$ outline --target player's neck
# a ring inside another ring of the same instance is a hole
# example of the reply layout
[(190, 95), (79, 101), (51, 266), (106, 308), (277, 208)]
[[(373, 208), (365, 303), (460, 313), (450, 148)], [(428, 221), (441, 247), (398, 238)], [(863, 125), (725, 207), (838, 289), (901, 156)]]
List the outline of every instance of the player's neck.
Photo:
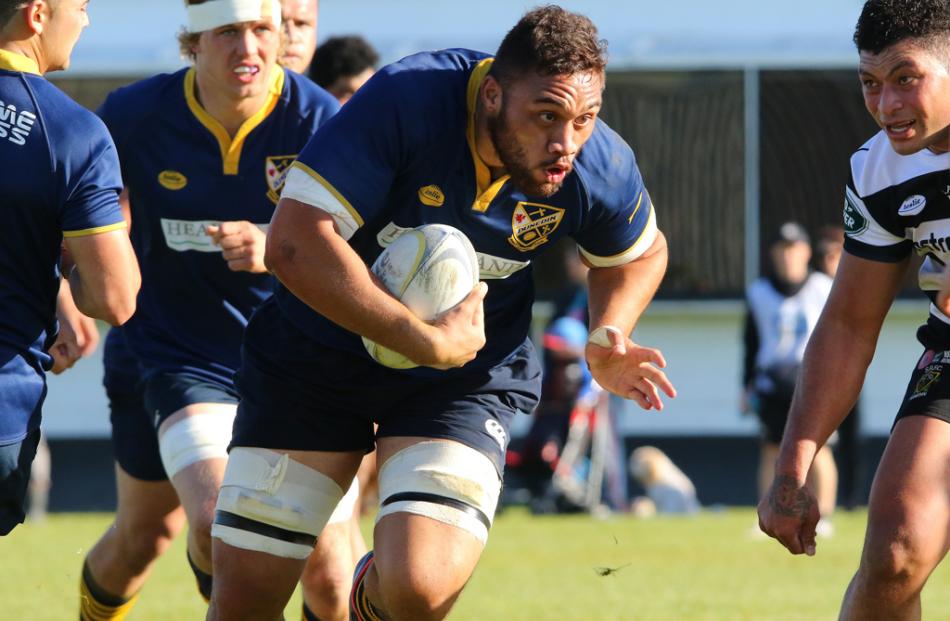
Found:
[(492, 180), (497, 179), (507, 174), (491, 138), (491, 133), (488, 125), (487, 116), (480, 99), (478, 99), (474, 116), (474, 133), (475, 149), (478, 156), (482, 161), (490, 170)]
[(256, 114), (265, 104), (269, 93), (269, 89), (263, 89), (261, 93), (252, 97), (237, 98), (230, 93), (205, 85), (203, 88), (201, 76), (197, 74), (195, 93), (199, 103), (212, 118), (219, 122), (232, 139), (235, 136), (244, 122)]

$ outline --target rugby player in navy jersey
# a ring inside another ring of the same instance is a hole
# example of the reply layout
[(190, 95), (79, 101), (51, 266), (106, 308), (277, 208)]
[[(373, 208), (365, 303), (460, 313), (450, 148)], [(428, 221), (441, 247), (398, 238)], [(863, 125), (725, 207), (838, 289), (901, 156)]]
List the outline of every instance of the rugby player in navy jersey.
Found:
[[(805, 481), (818, 451), (849, 412), (858, 397), (884, 318), (903, 282), (913, 252), (923, 257), (918, 284), (934, 301), (946, 277), (946, 265), (950, 259), (950, 218), (948, 176), (950, 162), (950, 5), (945, 0), (869, 0), (864, 6), (853, 37), (860, 57), (859, 74), (867, 110), (882, 129), (852, 155), (844, 205), (845, 245), (831, 293), (808, 345), (769, 492), (759, 506), (760, 527), (795, 554), (815, 554), (815, 531), (820, 511)], [(920, 591), (948, 550), (950, 525), (950, 307), (937, 301), (916, 335), (924, 350), (912, 373), (872, 487), (866, 537), (860, 565), (845, 594), (839, 618), (844, 621), (902, 621), (922, 618)]]
[[(590, 269), (590, 312), (593, 331), (586, 353), (594, 378), (604, 387), (647, 408), (662, 409), (661, 392), (674, 396), (660, 351), (635, 345), (628, 336), (661, 280), (666, 264), (666, 244), (630, 147), (598, 119), (604, 83), (605, 49), (589, 19), (554, 6), (528, 12), (506, 37), (494, 59), (482, 53), (456, 49), (414, 55), (381, 70), (315, 135), (293, 166), (268, 232), (266, 262), (282, 283), (248, 323), (237, 381), (241, 400), (213, 529), (215, 586), (208, 619), (278, 619), (314, 541), (367, 451), (377, 446), (381, 504), (372, 551), (358, 564), (351, 600), (351, 619), (424, 620), (445, 618), (472, 572), (486, 541), (499, 494), (509, 423), (518, 412), (531, 412), (539, 399), (540, 369), (527, 336), (532, 302), (531, 260), (564, 236), (572, 236)], [(424, 223), (448, 224), (465, 231), (479, 255), (483, 282), (462, 303), (433, 322), (425, 324), (383, 291), (366, 267), (401, 232)], [(367, 356), (360, 334), (401, 353), (422, 366), (401, 372), (384, 367)]]
[[(140, 277), (118, 201), (121, 182), (115, 148), (103, 123), (44, 79), (44, 73), (68, 68), (71, 51), (88, 21), (86, 0), (0, 0), (0, 194), (3, 198), (4, 226), (0, 232), (0, 373), (0, 535), (6, 535), (24, 519), (24, 500), (39, 437), (41, 410), (46, 393), (45, 373), (54, 368), (54, 358), (48, 351), (57, 339), (56, 302), (62, 279), (66, 276), (76, 306), (82, 313), (119, 325), (134, 312)], [(80, 352), (58, 352), (56, 371), (68, 367)], [(61, 266), (61, 248), (64, 242), (71, 259)]]
[[(366, 552), (367, 546), (359, 527), (359, 509), (362, 500), (358, 498), (348, 519), (334, 519), (324, 528), (306, 565), (300, 580), (303, 598), (303, 621), (347, 621), (347, 597), (349, 593), (349, 579), (357, 560)], [(305, 75), (315, 53), (316, 46), (318, 15), (318, 0), (281, 0), (282, 16), (281, 26), (284, 42), (278, 62), (285, 69)], [(360, 481), (354, 481), (354, 492), (360, 489)], [(338, 514), (338, 518), (346, 517)]]
[(189, 524), (188, 557), (202, 595), (208, 599), (212, 588), (210, 530), (218, 488), (223, 474), (237, 399), (232, 378), (238, 363), (242, 331), (253, 309), (272, 292), (273, 280), (263, 264), (264, 230), (275, 208), (288, 166), (318, 127), (339, 108), (335, 100), (318, 86), (279, 67), (280, 7), (278, 0), (193, 0), (187, 4), (188, 28), (179, 36), (183, 51), (194, 64), (173, 74), (158, 75), (111, 93), (99, 111), (116, 142), (131, 215), (132, 240), (144, 274), (136, 315), (123, 329), (117, 346), (131, 356), (124, 369), (125, 377), (138, 375), (143, 383), (145, 409), (113, 407), (112, 418), (119, 502), (115, 522), (88, 553), (81, 577), (81, 617), (86, 620), (121, 619), (128, 613), (154, 562), (182, 526), (182, 508)]

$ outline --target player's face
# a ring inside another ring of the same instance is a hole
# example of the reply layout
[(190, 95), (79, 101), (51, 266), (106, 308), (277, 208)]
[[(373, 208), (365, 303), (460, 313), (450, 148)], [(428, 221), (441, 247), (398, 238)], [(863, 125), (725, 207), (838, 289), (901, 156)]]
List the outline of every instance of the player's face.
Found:
[(238, 100), (262, 96), (266, 91), (271, 73), (275, 69), (280, 41), (279, 29), (268, 19), (255, 22), (245, 22), (227, 25), (201, 33), (195, 52), (195, 68), (203, 90), (212, 90), (219, 95)]
[(597, 115), (601, 107), (604, 76), (599, 73), (580, 73), (572, 75), (546, 76), (531, 74), (512, 81), (502, 90), (501, 109), (488, 117), (488, 127), (493, 145), (513, 185), (527, 195), (545, 197), (556, 193), (572, 170), (574, 159), (593, 132)]
[(49, 14), (49, 20), (40, 35), (44, 50), (46, 67), (44, 71), (54, 71), (68, 68), (72, 51), (82, 31), (89, 23), (87, 12), (88, 0), (55, 0), (46, 3)]
[(374, 73), (373, 68), (367, 68), (360, 74), (353, 76), (341, 76), (332, 84), (328, 86), (326, 90), (338, 100), (341, 105), (345, 103), (354, 95), (357, 90), (367, 82)]
[(950, 99), (947, 95), (950, 84), (950, 70), (947, 59), (912, 40), (905, 40), (894, 44), (877, 54), (861, 51), (859, 73), (866, 107), (874, 119), (885, 132), (894, 150), (903, 155), (914, 153), (926, 148), (940, 152), (950, 150)]
[(299, 73), (305, 72), (309, 66), (316, 49), (318, 4), (316, 0), (282, 0), (282, 32), (284, 39), (284, 46), (279, 61), (282, 66), (292, 71)]

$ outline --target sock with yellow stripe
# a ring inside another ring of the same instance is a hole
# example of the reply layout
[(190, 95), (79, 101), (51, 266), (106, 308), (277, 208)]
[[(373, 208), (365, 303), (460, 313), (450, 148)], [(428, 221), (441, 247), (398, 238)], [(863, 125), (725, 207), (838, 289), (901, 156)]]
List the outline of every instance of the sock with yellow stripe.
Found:
[(212, 590), (213, 579), (211, 575), (198, 568), (191, 558), (190, 553), (186, 549), (186, 554), (189, 565), (195, 577), (198, 590), (206, 603), (210, 603)]
[(358, 563), (354, 574), (353, 585), (350, 597), (350, 621), (383, 621), (383, 616), (369, 600), (365, 591), (365, 578), (374, 561), (374, 553), (371, 549)]
[(88, 564), (84, 561), (80, 585), (80, 621), (120, 621), (126, 618), (138, 599), (138, 593), (127, 599), (106, 593), (93, 579)]

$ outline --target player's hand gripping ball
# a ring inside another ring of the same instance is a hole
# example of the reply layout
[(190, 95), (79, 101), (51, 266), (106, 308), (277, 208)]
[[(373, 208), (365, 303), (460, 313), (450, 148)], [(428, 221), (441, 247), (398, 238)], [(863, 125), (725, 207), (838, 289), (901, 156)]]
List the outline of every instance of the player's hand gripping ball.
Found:
[[(425, 321), (430, 321), (459, 303), (467, 297), (479, 281), (478, 259), (470, 240), (459, 230), (447, 225), (427, 224), (402, 234), (380, 254), (371, 269), (388, 291), (412, 311), (414, 315)], [(407, 369), (419, 366), (406, 357), (363, 337), (363, 343), (372, 358), (385, 366), (396, 369)]]

